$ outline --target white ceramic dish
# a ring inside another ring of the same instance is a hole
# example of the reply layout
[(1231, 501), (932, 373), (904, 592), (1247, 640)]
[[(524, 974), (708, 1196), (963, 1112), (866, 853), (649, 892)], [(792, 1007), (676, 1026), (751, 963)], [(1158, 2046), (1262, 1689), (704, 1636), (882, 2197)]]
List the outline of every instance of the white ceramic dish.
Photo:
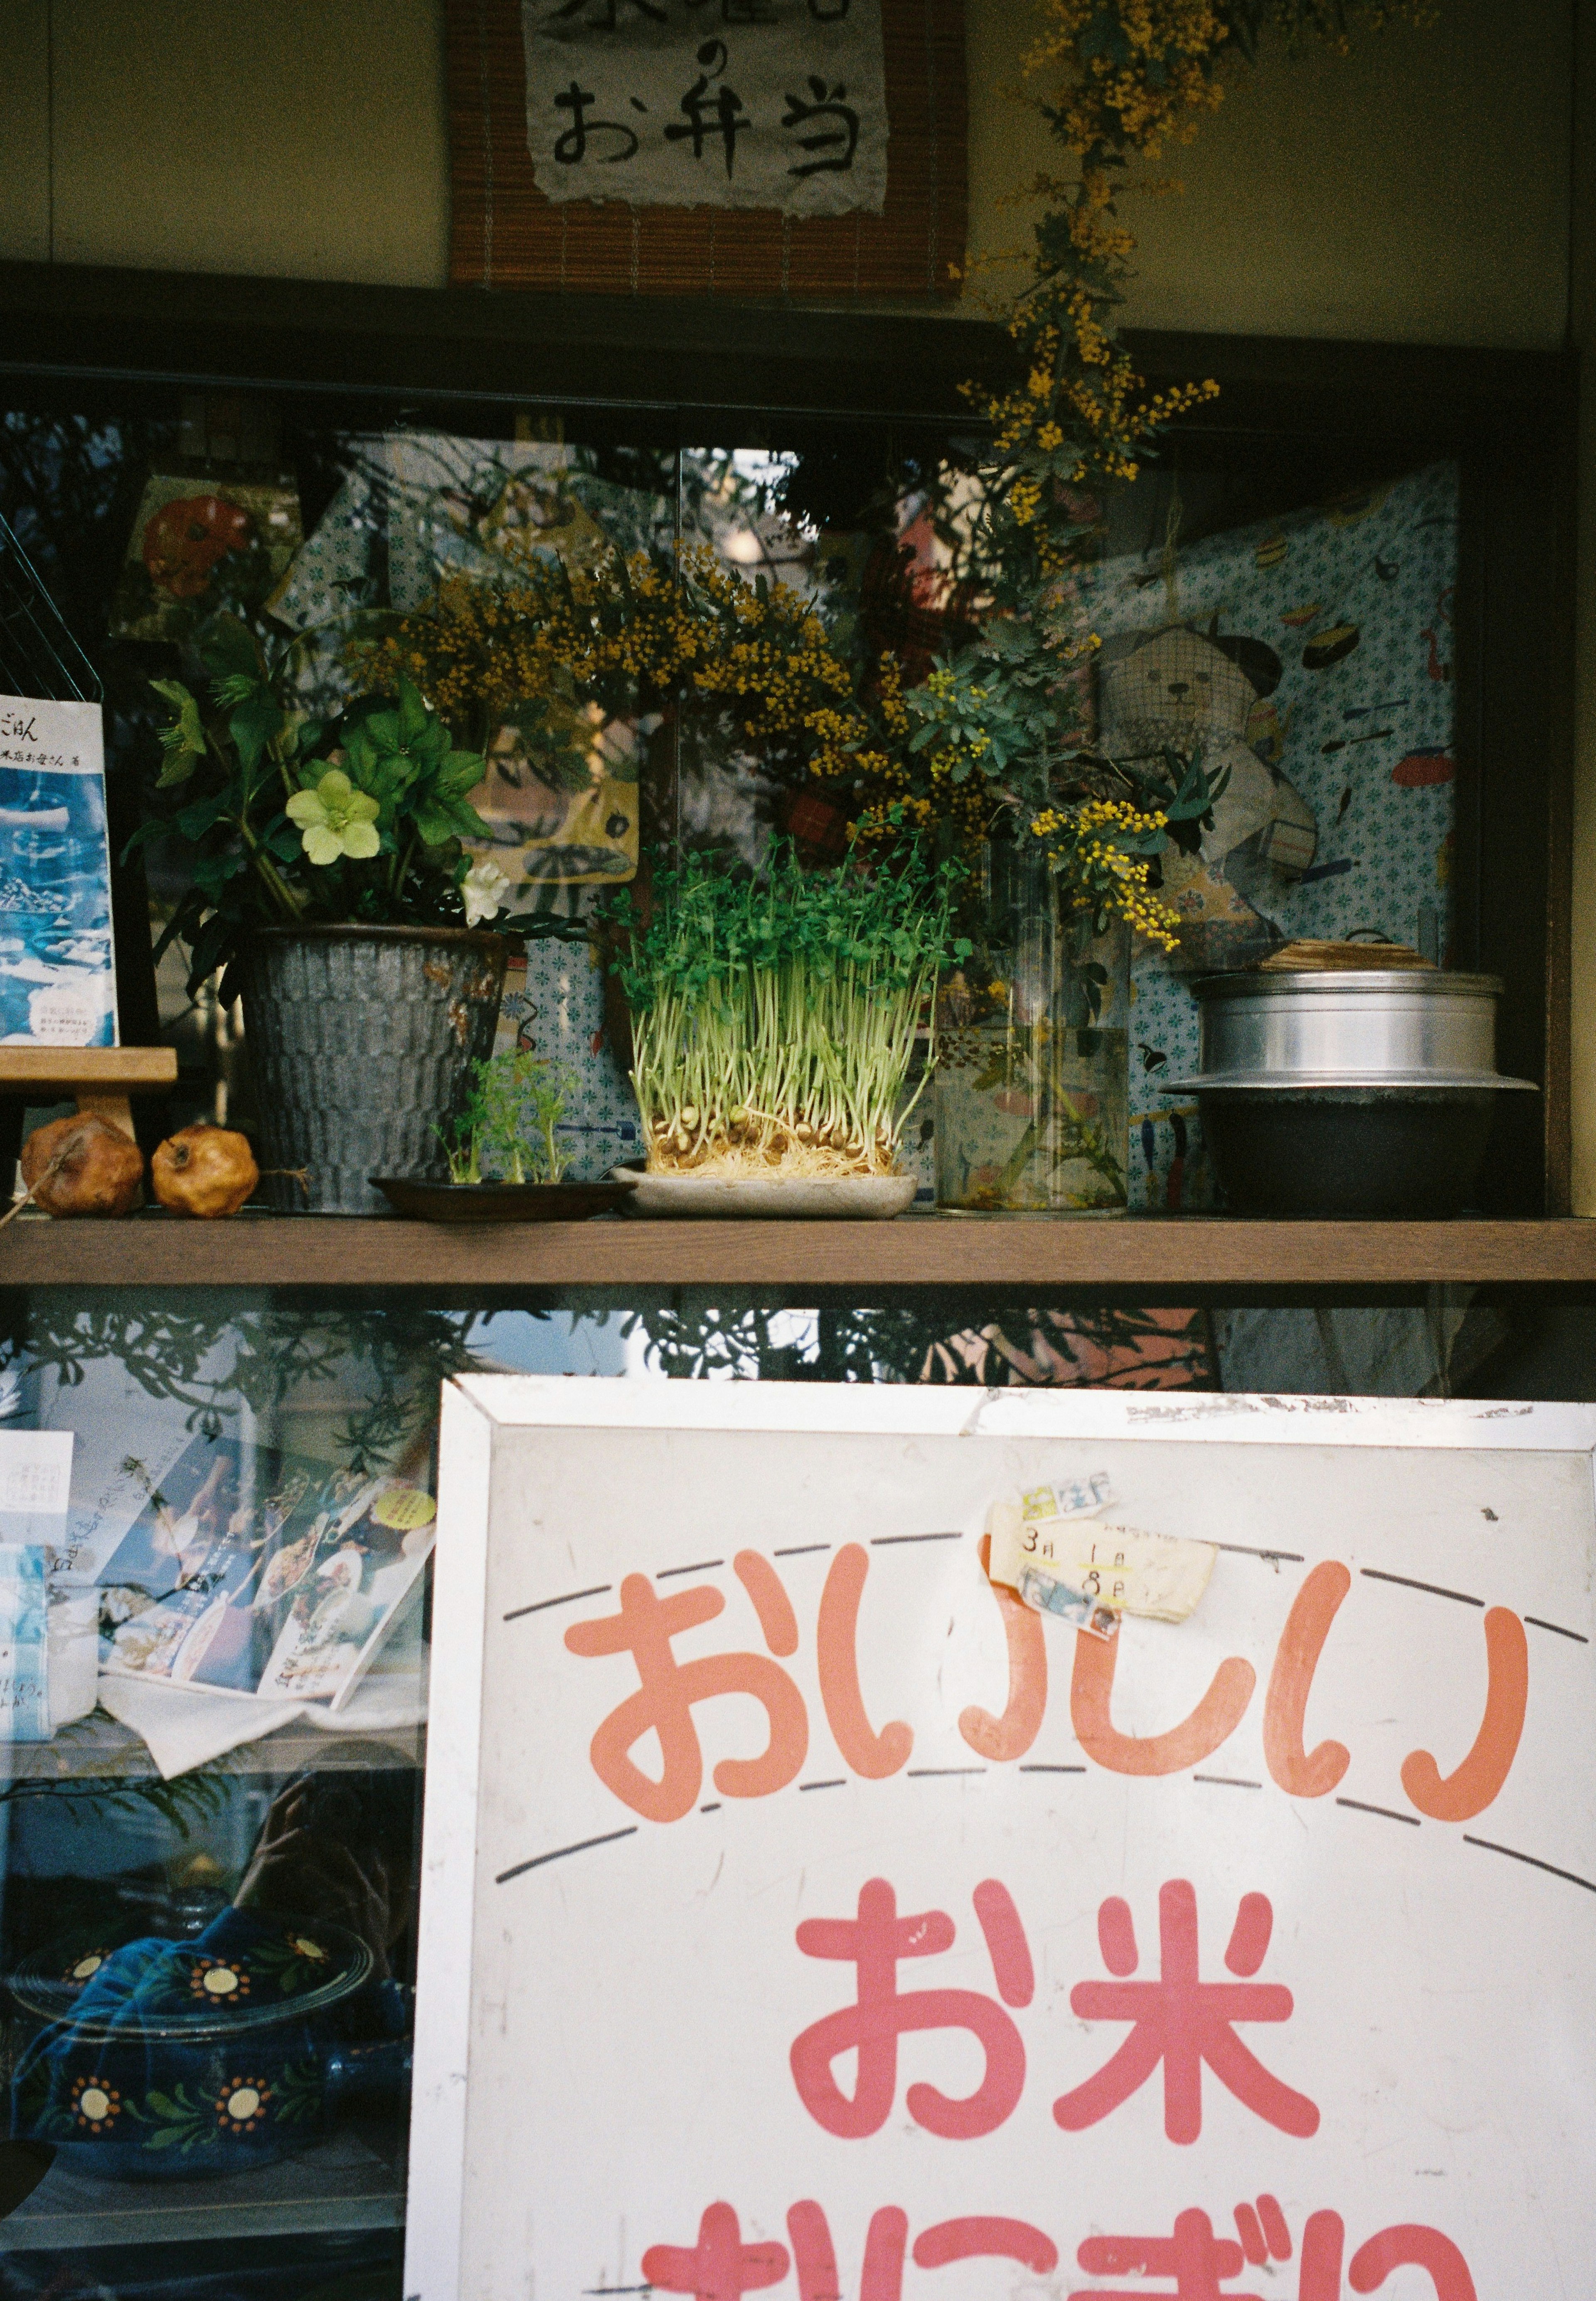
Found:
[(694, 1175), (654, 1175), (617, 1167), (611, 1177), (630, 1186), (627, 1210), (642, 1216), (699, 1219), (722, 1218), (843, 1220), (883, 1220), (900, 1215), (914, 1201), (916, 1180), (909, 1176), (858, 1176), (810, 1178), (739, 1178)]

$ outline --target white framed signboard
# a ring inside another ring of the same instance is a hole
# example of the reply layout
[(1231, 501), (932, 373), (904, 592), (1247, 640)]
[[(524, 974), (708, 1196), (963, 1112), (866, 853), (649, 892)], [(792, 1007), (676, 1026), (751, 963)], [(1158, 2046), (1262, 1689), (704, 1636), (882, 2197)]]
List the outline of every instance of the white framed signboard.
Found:
[[(446, 1388), (405, 2291), (423, 2301), (550, 2301), (647, 2292), (826, 2301), (983, 2301), (999, 2295), (1234, 2301), (1589, 2301), (1596, 2279), (1596, 1687), (1592, 1670), (1594, 1409), (1543, 1406), (470, 1377)], [(1108, 1641), (1028, 1611), (987, 1580), (978, 1546), (993, 1501), (1047, 1484), (1107, 1494), (1103, 1520), (1218, 1544), (1212, 1580), (1183, 1623), (1132, 1619)]]

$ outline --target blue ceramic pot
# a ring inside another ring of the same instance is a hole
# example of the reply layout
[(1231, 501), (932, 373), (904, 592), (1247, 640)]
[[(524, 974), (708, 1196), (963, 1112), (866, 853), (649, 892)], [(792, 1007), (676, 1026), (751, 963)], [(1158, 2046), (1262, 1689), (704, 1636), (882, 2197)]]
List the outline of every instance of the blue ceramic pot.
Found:
[[(371, 1984), (372, 1952), (342, 1928), (230, 1909), (189, 1942), (145, 1937), (113, 1948), (37, 1954), (9, 1979), (17, 2006), (43, 2023), (16, 2059), (11, 2096), (13, 2135), (54, 2145), (63, 2163), (88, 2174), (137, 2180), (238, 2172), (311, 2146), (339, 2110), (397, 2104), (408, 2078), (407, 2005), (397, 1983)], [(331, 2016), (362, 1993), (372, 2042), (347, 2043)]]

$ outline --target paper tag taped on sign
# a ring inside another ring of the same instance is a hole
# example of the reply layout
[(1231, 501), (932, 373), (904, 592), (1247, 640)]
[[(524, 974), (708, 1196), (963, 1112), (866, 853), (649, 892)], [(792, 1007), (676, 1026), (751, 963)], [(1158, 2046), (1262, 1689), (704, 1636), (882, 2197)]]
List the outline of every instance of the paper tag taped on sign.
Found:
[(1052, 1615), (1069, 1626), (1106, 1640), (1117, 1636), (1120, 1616), (1102, 1602), (1069, 1585), (1040, 1567), (1026, 1567), (1022, 1572), (1017, 1591), (1022, 1602), (1033, 1611)]
[(1117, 1527), (1095, 1525), (1076, 1528), (1072, 1556), (1062, 1566), (1063, 1577), (1118, 1611), (1173, 1622), (1183, 1620), (1193, 1611), (1208, 1583), (1217, 1553), (1210, 1544)]
[[(1075, 1479), (1031, 1487), (995, 1503), (988, 1516), (988, 1531), (990, 1537), (990, 1577), (1016, 1589), (1020, 1572), (1025, 1560), (1056, 1565), (1067, 1555), (1068, 1544), (1059, 1547), (1057, 1530), (1094, 1515), (1114, 1501), (1112, 1486), (1107, 1471), (1097, 1471)], [(1033, 1529), (1038, 1538), (1028, 1543), (1024, 1538)]]
[(1096, 1471), (1085, 1476), (1024, 1490), (1019, 1498), (1022, 1517), (1028, 1519), (1093, 1516), (1114, 1500), (1110, 1478), (1107, 1471)]
[(1081, 1516), (1027, 1517), (1021, 1504), (1008, 1500), (994, 1506), (990, 1517), (990, 1579), (1020, 1591), (1023, 1574), (1034, 1569), (1085, 1599), (1100, 1602), (1116, 1611), (1169, 1621), (1182, 1621), (1194, 1610), (1207, 1586), (1217, 1553), (1210, 1544), (1096, 1522)]

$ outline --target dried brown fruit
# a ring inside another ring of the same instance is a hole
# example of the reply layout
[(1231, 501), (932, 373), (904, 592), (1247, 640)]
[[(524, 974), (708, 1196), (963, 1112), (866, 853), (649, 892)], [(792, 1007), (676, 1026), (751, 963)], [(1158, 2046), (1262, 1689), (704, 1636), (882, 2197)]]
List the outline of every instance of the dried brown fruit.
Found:
[(248, 1141), (243, 1134), (201, 1123), (182, 1129), (159, 1145), (151, 1160), (151, 1177), (155, 1194), (163, 1207), (200, 1217), (212, 1218), (234, 1215), (255, 1191), (260, 1174)]
[(144, 1159), (135, 1142), (104, 1119), (91, 1112), (61, 1118), (32, 1131), (21, 1148), (21, 1176), (36, 1203), (52, 1216), (64, 1217), (104, 1217), (125, 1216), (137, 1198), (144, 1174)]

